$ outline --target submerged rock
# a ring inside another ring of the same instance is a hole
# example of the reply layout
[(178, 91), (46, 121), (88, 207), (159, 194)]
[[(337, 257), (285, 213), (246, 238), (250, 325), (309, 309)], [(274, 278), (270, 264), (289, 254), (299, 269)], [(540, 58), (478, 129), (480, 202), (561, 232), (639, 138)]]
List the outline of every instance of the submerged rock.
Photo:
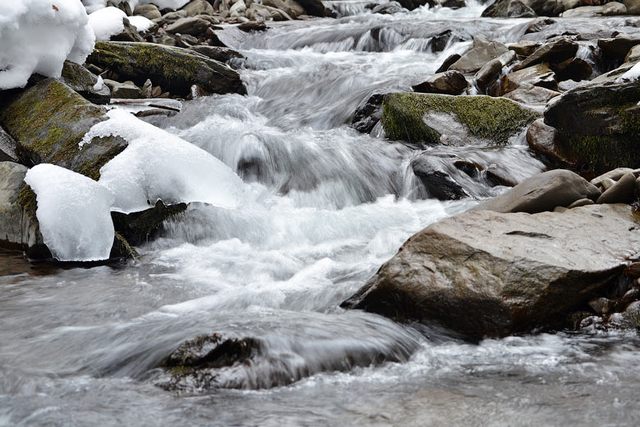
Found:
[(233, 93), (246, 94), (246, 89), (236, 71), (221, 63), (187, 49), (146, 43), (112, 42), (98, 42), (93, 53), (88, 57), (87, 62), (116, 74), (121, 81), (130, 80), (139, 85), (143, 85), (146, 80), (150, 79), (156, 84), (176, 95), (183, 96), (189, 96), (192, 85), (197, 85), (208, 93)]
[(448, 115), (446, 120), (449, 124), (459, 122), (458, 127), (452, 131), (464, 132), (473, 137), (489, 140), (496, 144), (506, 144), (509, 138), (521, 130), (538, 117), (536, 113), (521, 106), (507, 99), (484, 96), (454, 96), (430, 94), (404, 93), (394, 93), (384, 96), (382, 122), (387, 138), (395, 140), (403, 140), (413, 143), (437, 144), (442, 142), (443, 133), (433, 126), (429, 126), (425, 121), (425, 115)]
[(418, 321), (426, 324), (439, 323), (470, 338), (496, 337), (563, 325), (566, 316), (587, 302), (622, 274), (628, 256), (636, 251), (640, 242), (640, 228), (630, 208), (625, 205), (594, 205), (574, 208), (563, 213), (547, 212), (532, 215), (524, 213), (501, 213), (479, 210), (467, 212), (441, 221), (412, 236), (392, 259), (383, 265), (362, 289), (342, 305), (348, 308), (362, 309), (403, 321)]
[(411, 166), (415, 174), (421, 181), (426, 188), (430, 195), (440, 200), (457, 200), (469, 196), (462, 186), (454, 180), (438, 160), (427, 155), (423, 155), (416, 158), (411, 162)]

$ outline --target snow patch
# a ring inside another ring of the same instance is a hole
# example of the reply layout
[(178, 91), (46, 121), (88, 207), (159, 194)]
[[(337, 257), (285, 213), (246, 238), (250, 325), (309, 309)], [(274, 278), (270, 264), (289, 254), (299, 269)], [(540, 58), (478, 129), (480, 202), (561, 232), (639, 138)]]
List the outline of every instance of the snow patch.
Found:
[(619, 82), (631, 81), (638, 80), (640, 77), (640, 62), (638, 62), (631, 68), (619, 77), (616, 81)]
[(239, 205), (244, 189), (243, 181), (227, 166), (209, 153), (178, 137), (143, 121), (124, 111), (115, 109), (108, 112), (109, 119), (93, 126), (81, 142), (81, 147), (95, 137), (119, 136), (128, 141), (128, 147), (101, 168), (99, 182), (115, 194), (113, 210), (128, 213), (147, 209), (160, 200), (168, 204), (184, 202), (203, 202), (218, 207), (231, 209)]
[(0, 90), (13, 88), (24, 87), (32, 74), (37, 73), (50, 77), (60, 77), (65, 59), (82, 64), (93, 49), (95, 40), (93, 31), (89, 25), (87, 14), (80, 0), (1, 0), (0, 5)]
[(152, 21), (147, 18), (143, 16), (130, 16), (132, 17), (128, 17), (128, 19), (131, 25), (135, 27), (138, 32), (142, 32), (146, 31), (154, 25), (153, 21)]
[(39, 164), (28, 171), (24, 180), (37, 195), (37, 207), (36, 214), (44, 242), (51, 252), (54, 258), (60, 261), (96, 261), (108, 259), (114, 239), (114, 227), (110, 214), (111, 207), (114, 201), (114, 195), (103, 186), (89, 178), (61, 167), (49, 164)]
[(102, 9), (101, 9), (94, 12), (89, 15), (89, 24), (93, 30), (97, 40), (109, 40), (111, 36), (121, 33), (124, 29), (123, 19), (128, 17), (122, 10), (115, 7), (107, 7)]

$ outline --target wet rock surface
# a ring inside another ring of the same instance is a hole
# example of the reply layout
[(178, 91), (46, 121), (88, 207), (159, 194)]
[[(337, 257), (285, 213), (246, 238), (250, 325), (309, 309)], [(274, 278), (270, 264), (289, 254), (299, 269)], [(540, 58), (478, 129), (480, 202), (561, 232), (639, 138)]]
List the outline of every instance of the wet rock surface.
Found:
[(506, 335), (540, 328), (557, 327), (568, 312), (584, 303), (622, 274), (627, 258), (635, 252), (640, 239), (640, 230), (630, 208), (625, 205), (596, 205), (574, 208), (563, 213), (545, 212), (533, 215), (522, 213), (499, 213), (478, 209), (438, 222), (410, 238), (393, 258), (381, 267), (374, 277), (355, 295), (344, 303), (346, 307), (375, 312), (403, 321), (438, 322), (471, 338)]

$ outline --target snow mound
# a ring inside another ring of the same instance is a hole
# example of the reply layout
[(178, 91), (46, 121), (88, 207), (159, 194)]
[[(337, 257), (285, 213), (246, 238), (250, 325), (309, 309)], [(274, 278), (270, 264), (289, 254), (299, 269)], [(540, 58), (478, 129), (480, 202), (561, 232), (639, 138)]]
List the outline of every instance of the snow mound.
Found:
[(174, 135), (145, 122), (124, 111), (116, 109), (108, 112), (109, 119), (95, 125), (85, 136), (80, 145), (87, 143), (94, 137), (119, 136), (128, 141), (128, 147), (101, 168), (99, 182), (115, 194), (113, 210), (127, 213), (145, 210), (160, 200), (167, 204), (185, 202), (203, 202), (218, 207), (231, 209), (237, 207), (244, 192), (244, 183), (229, 167), (207, 152)]
[(39, 164), (28, 171), (24, 180), (37, 195), (37, 207), (36, 214), (44, 242), (52, 253), (53, 257), (60, 261), (95, 261), (108, 259), (114, 239), (114, 227), (110, 214), (111, 207), (114, 201), (114, 195), (106, 188), (89, 178), (61, 167), (49, 164)]
[(122, 10), (115, 7), (105, 7), (107, 8), (100, 9), (94, 12), (89, 15), (89, 23), (95, 34), (97, 40), (109, 40), (111, 36), (121, 33), (124, 29), (123, 19), (128, 17)]
[(24, 87), (32, 74), (37, 73), (51, 77), (60, 77), (65, 58), (82, 64), (93, 49), (95, 40), (94, 34), (88, 23), (88, 17), (82, 3), (78, 0), (0, 0), (0, 90), (20, 87)]
[(143, 16), (129, 16), (128, 19), (131, 25), (135, 27), (138, 32), (142, 32), (146, 31), (154, 25), (152, 21), (147, 18)]

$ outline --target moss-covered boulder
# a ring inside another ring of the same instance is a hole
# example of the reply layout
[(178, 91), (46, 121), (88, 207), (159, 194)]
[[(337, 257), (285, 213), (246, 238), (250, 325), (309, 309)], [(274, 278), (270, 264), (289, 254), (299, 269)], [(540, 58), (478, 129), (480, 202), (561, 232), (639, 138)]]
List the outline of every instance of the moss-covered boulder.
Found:
[(118, 137), (97, 138), (80, 148), (79, 143), (90, 128), (97, 123), (107, 119), (105, 108), (92, 104), (64, 83), (54, 79), (45, 79), (26, 90), (19, 92), (0, 106), (0, 124), (17, 142), (16, 153), (21, 163), (30, 166), (41, 163), (50, 163), (61, 166), (97, 180), (102, 166), (126, 148), (127, 142)]
[[(445, 132), (458, 133), (459, 138), (453, 138), (458, 143), (465, 143), (470, 138), (488, 140), (499, 145), (506, 144), (511, 137), (537, 118), (538, 114), (507, 99), (484, 96), (456, 96), (410, 93), (393, 93), (385, 96), (383, 103), (382, 123), (387, 137), (393, 140), (402, 140), (412, 143), (420, 143), (430, 145), (449, 142), (442, 137), (448, 137)], [(444, 131), (441, 125), (445, 121), (448, 129)], [(451, 126), (454, 121), (459, 126)]]
[(619, 166), (625, 166), (635, 168), (640, 167), (640, 155), (638, 134), (640, 136), (640, 85), (636, 82), (619, 82), (613, 81), (578, 87), (553, 100), (544, 114), (545, 123), (557, 129), (556, 147), (555, 151), (571, 161), (580, 170), (587, 173), (599, 174)]
[(230, 93), (246, 94), (246, 89), (242, 82), (238, 73), (226, 65), (191, 50), (168, 46), (146, 43), (122, 42), (97, 42), (93, 52), (86, 61), (90, 64), (95, 65), (114, 74), (121, 81), (130, 80), (141, 86), (149, 78), (155, 84), (175, 95), (186, 96), (190, 94), (192, 85), (196, 85), (206, 92), (219, 94)]

